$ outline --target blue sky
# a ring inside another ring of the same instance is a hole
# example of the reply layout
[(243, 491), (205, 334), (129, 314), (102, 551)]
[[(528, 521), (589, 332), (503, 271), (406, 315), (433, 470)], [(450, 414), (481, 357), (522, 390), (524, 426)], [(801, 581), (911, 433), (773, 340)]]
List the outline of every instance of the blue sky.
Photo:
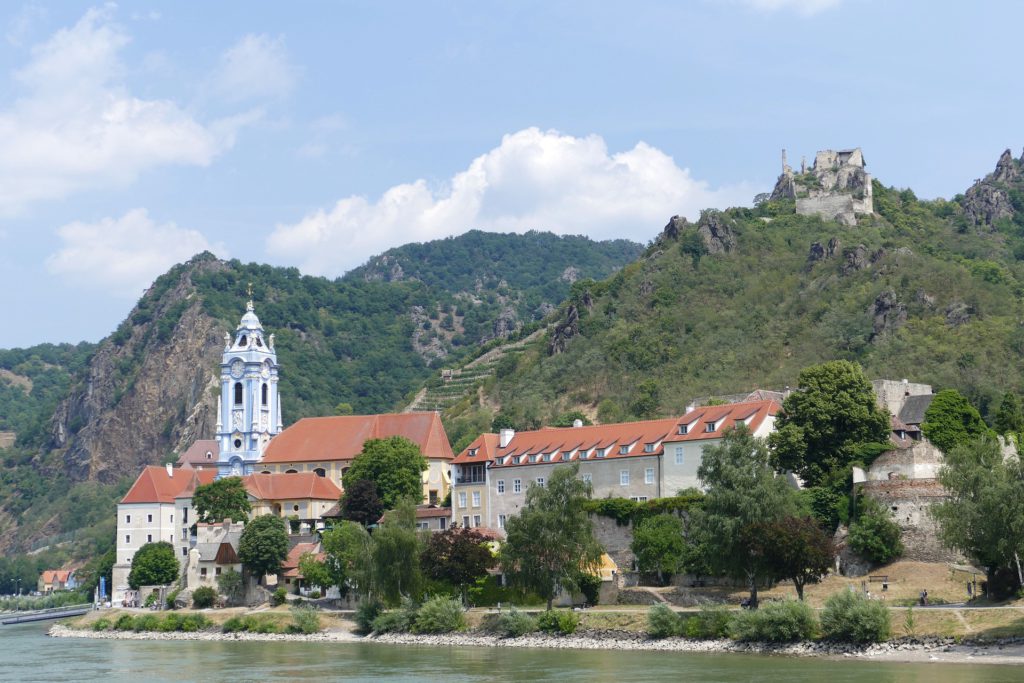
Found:
[(873, 174), (887, 184), (912, 187), (921, 197), (952, 196), (992, 169), (1002, 149), (1022, 150), (1019, 38), (1024, 3), (869, 0), (711, 0), (610, 3), (546, 2), (56, 3), (5, 4), (0, 22), (0, 348), (52, 341), (96, 340), (113, 330), (154, 276), (207, 247), (222, 256), (298, 267), (308, 273), (337, 276), (387, 247), (479, 229), (508, 231), (539, 230), (646, 241), (674, 214), (694, 216), (704, 207), (744, 204), (774, 183), (783, 146), (794, 163), (820, 149), (861, 145)]

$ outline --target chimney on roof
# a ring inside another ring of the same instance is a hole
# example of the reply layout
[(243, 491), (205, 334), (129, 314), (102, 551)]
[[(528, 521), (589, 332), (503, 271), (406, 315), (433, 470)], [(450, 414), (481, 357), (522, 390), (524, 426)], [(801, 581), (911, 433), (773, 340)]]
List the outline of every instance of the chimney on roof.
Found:
[(572, 427), (576, 428), (583, 427), (583, 423), (581, 419), (577, 418), (578, 419), (574, 419)]
[(515, 433), (515, 430), (510, 428), (504, 428), (500, 430), (499, 437), (499, 444), (501, 448), (506, 448), (514, 437)]
[(168, 477), (173, 478), (173, 466), (171, 463), (167, 463), (166, 466), (166, 470)]

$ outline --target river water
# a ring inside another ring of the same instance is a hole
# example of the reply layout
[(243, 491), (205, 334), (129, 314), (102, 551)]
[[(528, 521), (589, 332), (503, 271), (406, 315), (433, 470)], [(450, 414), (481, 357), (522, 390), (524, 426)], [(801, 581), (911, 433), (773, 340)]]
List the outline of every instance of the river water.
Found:
[(917, 682), (921, 683), (1014, 682), (1024, 680), (1021, 667), (989, 665), (910, 664), (775, 657), (736, 654), (720, 655), (648, 652), (537, 650), (506, 648), (435, 648), (362, 643), (240, 642), (192, 641), (132, 641), (47, 638), (45, 624), (0, 627), (0, 681), (173, 681), (177, 683), (207, 681), (245, 682), (359, 680), (472, 682), (477, 681), (566, 681), (624, 683), (651, 681), (694, 681), (713, 683), (772, 681), (791, 683), (862, 683)]

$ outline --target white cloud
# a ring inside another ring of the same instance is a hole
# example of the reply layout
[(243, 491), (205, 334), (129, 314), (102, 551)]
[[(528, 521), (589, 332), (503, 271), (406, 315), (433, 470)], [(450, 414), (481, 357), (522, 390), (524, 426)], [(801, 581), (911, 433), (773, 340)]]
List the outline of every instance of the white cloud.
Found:
[(771, 12), (790, 10), (808, 16), (837, 7), (843, 0), (734, 0), (760, 11)]
[(205, 166), (233, 141), (215, 127), (204, 126), (170, 100), (144, 100), (132, 95), (125, 86), (119, 53), (131, 39), (113, 20), (113, 7), (92, 8), (72, 27), (62, 29), (32, 49), (30, 62), (13, 75), (24, 92), (9, 108), (0, 110), (0, 213), (10, 214), (35, 201), (60, 198), (88, 188), (118, 186), (130, 183), (143, 171), (160, 165), (177, 164)]
[(340, 199), (332, 208), (314, 211), (293, 225), (277, 225), (266, 244), (275, 261), (297, 262), (306, 273), (336, 275), (358, 264), (371, 255), (397, 244), (435, 239), (477, 228), (495, 231), (547, 230), (563, 234), (585, 234), (598, 239), (625, 237), (643, 241), (651, 238), (672, 214), (695, 216), (701, 208), (747, 203), (754, 192), (745, 185), (713, 191), (661, 151), (642, 142), (627, 151), (610, 154), (603, 139), (595, 135), (582, 138), (531, 128), (504, 136), (500, 145), (480, 156), (441, 187), (432, 187), (424, 180), (393, 186), (374, 202), (356, 195)]
[(297, 70), (290, 62), (282, 37), (273, 39), (266, 35), (248, 34), (222, 55), (219, 69), (213, 80), (219, 96), (232, 101), (281, 97), (287, 95), (295, 85)]
[(172, 266), (205, 250), (213, 251), (221, 256), (227, 256), (222, 245), (211, 245), (199, 231), (178, 227), (174, 222), (156, 223), (145, 209), (132, 209), (119, 218), (104, 218), (95, 223), (75, 222), (60, 227), (57, 231), (62, 243), (61, 248), (46, 259), (47, 271), (67, 280), (70, 284), (130, 298), (138, 297), (153, 280)]

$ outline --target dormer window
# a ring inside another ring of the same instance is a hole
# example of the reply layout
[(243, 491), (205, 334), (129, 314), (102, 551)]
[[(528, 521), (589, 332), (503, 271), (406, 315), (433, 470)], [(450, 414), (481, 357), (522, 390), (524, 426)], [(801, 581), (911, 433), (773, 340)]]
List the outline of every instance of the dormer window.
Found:
[(619, 454), (624, 455), (629, 453), (630, 447), (629, 445), (621, 445), (619, 449)]
[(710, 433), (712, 433), (716, 431), (716, 424), (713, 420), (712, 422), (707, 422), (705, 426), (705, 432)]
[(521, 461), (521, 456), (514, 456), (513, 459), (513, 464), (519, 464)]
[(604, 458), (606, 454), (606, 450), (605, 448), (601, 448), (596, 450), (595, 455), (598, 458)]
[(474, 457), (478, 454), (478, 449), (474, 448), (473, 449), (469, 449), (468, 454), (469, 457)]
[(677, 433), (680, 435), (686, 435), (688, 432), (688, 425), (684, 424), (679, 424), (678, 427)]
[(531, 463), (535, 463), (537, 460), (537, 455), (530, 455), (529, 458), (529, 462)]
[(205, 454), (206, 459), (208, 460), (212, 460), (212, 453), (211, 451), (207, 451)]
[(656, 444), (652, 443), (647, 443), (644, 447), (644, 452), (647, 453), (651, 453), (655, 451), (655, 448)]
[(564, 461), (569, 461), (572, 454), (568, 451), (564, 451), (561, 455), (561, 459)]
[(551, 460), (551, 454), (549, 453), (543, 455), (543, 461), (546, 462), (550, 462)]

